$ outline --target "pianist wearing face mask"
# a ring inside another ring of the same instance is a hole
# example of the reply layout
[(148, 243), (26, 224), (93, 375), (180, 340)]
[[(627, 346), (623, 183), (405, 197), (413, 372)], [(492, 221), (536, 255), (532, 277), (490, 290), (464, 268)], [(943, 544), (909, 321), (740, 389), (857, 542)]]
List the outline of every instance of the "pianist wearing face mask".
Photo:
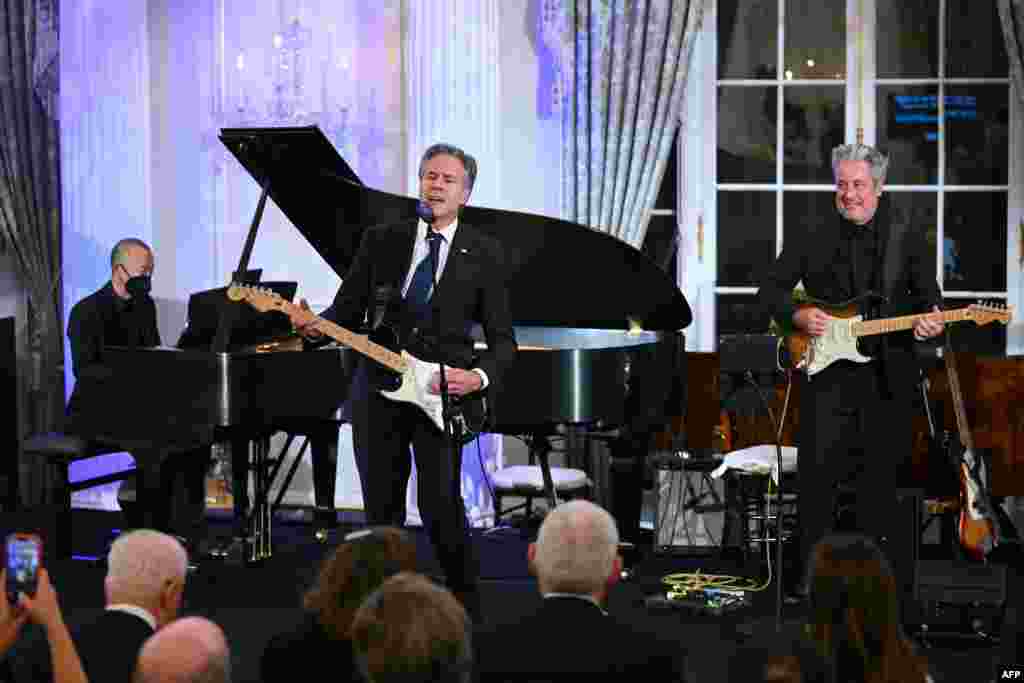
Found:
[[(111, 410), (109, 390), (103, 386), (112, 375), (112, 370), (105, 362), (105, 350), (111, 346), (137, 348), (161, 346), (156, 307), (150, 294), (154, 263), (154, 252), (143, 240), (125, 237), (112, 248), (110, 263), (110, 279), (98, 290), (75, 304), (70, 314), (67, 332), (70, 344), (75, 385), (66, 410), (66, 432), (93, 437), (94, 433), (89, 420), (93, 410)], [(162, 468), (160, 501), (138, 501), (154, 509), (153, 524), (186, 537), (191, 546), (204, 534), (205, 465), (208, 460), (208, 448), (197, 452), (170, 459), (172, 466)], [(140, 526), (141, 520), (134, 479), (129, 479), (122, 484), (118, 497), (130, 527)], [(138, 463), (143, 454), (136, 445), (133, 455)], [(158, 451), (160, 444), (154, 443), (144, 449)], [(125, 397), (125, 400), (143, 400), (139, 397)], [(184, 477), (185, 485), (180, 485), (179, 477)], [(140, 384), (140, 392), (148, 389)]]
[(80, 301), (72, 308), (67, 331), (70, 344), (75, 385), (67, 407), (68, 429), (73, 432), (80, 431), (81, 421), (87, 419), (84, 414), (90, 391), (110, 375), (103, 361), (104, 348), (108, 346), (147, 347), (159, 346), (161, 342), (157, 321), (155, 304), (149, 294), (154, 266), (153, 252), (144, 241), (134, 238), (124, 238), (116, 244), (111, 253), (111, 279), (100, 289)]

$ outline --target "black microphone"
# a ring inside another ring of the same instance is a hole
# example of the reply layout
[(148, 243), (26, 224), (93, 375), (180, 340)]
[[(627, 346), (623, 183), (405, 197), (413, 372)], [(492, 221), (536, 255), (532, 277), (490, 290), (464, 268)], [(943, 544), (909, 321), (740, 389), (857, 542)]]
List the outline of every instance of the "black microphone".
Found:
[(421, 199), (417, 204), (416, 211), (419, 218), (429, 225), (432, 225), (435, 219), (433, 210), (429, 203)]

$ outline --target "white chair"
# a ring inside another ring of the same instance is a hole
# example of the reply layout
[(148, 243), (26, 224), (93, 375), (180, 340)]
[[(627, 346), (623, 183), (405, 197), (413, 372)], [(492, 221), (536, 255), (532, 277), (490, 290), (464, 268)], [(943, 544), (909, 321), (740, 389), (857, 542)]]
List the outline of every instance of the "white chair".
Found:
[[(546, 498), (551, 510), (564, 499), (589, 495), (593, 484), (587, 473), (580, 469), (567, 467), (550, 467), (549, 457), (552, 447), (548, 437), (543, 435), (534, 435), (523, 438), (529, 449), (529, 464), (504, 467), (492, 475), (496, 526), (503, 515), (525, 508), (527, 517), (532, 513), (533, 498)], [(525, 502), (503, 510), (501, 506), (502, 499), (509, 496), (523, 497)]]

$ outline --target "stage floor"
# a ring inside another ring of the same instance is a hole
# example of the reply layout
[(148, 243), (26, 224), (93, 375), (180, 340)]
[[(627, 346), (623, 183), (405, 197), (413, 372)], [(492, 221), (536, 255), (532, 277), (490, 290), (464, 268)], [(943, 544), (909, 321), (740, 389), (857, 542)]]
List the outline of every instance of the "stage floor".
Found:
[[(341, 513), (341, 527), (331, 532), (327, 544), (318, 543), (308, 522), (274, 520), (274, 556), (255, 567), (212, 561), (200, 562), (187, 585), (185, 613), (206, 616), (223, 626), (232, 647), (235, 682), (258, 681), (259, 659), (268, 637), (300, 621), (300, 596), (311, 583), (324, 556), (343, 535), (360, 524), (359, 514)], [(734, 560), (700, 554), (659, 555), (640, 548), (631, 564), (632, 575), (613, 589), (608, 610), (621, 618), (676, 635), (690, 652), (690, 680), (706, 683), (725, 681), (725, 663), (741, 640), (744, 629), (751, 624), (763, 630), (774, 626), (775, 586), (756, 594), (751, 605), (723, 615), (702, 614), (695, 611), (651, 609), (644, 600), (660, 591), (662, 576), (678, 572), (737, 573), (745, 570)], [(540, 599), (526, 564), (526, 548), (532, 538), (513, 527), (488, 533), (473, 531), (480, 558), (482, 603), (486, 614), (503, 620), (532, 609)], [(79, 559), (51, 563), (51, 572), (69, 623), (85, 619), (103, 608), (103, 562)], [(999, 648), (944, 641), (926, 650), (936, 683), (990, 681)], [(121, 522), (121, 513), (74, 510), (74, 553), (80, 557), (100, 557)], [(441, 574), (425, 532), (414, 528), (421, 571), (439, 579)], [(229, 519), (211, 514), (211, 537), (230, 534)], [(800, 608), (785, 607), (783, 620), (799, 620)]]

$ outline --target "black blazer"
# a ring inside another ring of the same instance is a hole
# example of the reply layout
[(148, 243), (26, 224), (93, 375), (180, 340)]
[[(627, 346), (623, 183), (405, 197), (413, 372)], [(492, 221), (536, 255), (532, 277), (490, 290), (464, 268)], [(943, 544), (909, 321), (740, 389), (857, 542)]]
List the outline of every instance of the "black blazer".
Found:
[[(469, 225), (460, 222), (449, 250), (446, 263), (431, 301), (432, 308), (440, 312), (440, 337), (435, 339), (434, 330), (418, 330), (408, 314), (400, 308), (393, 309), (392, 322), (403, 347), (408, 344), (409, 352), (426, 361), (441, 362), (466, 369), (477, 367), (486, 372), (491, 387), (500, 384), (502, 370), (515, 360), (516, 344), (509, 313), (507, 274), (502, 247), (498, 242)], [(375, 304), (375, 297), (380, 288), (390, 288), (394, 298), (400, 298), (405, 279), (411, 265), (417, 221), (412, 220), (401, 223), (371, 227), (364, 234), (353, 262), (331, 306), (321, 316), (350, 329), (360, 329)], [(471, 332), (473, 322), (481, 325), (489, 348), (481, 354), (474, 353)]]
[(480, 683), (509, 680), (518, 681), (562, 680), (585, 673), (606, 680), (612, 677), (623, 680), (636, 680), (654, 683), (658, 681), (681, 681), (685, 679), (685, 652), (680, 644), (652, 631), (646, 632), (606, 614), (594, 604), (576, 597), (548, 597), (536, 611), (517, 621), (481, 630), (475, 637), (475, 670)]
[[(122, 612), (104, 610), (101, 614), (76, 623), (71, 629), (72, 638), (88, 680), (115, 683), (130, 683), (139, 652), (143, 644), (154, 632), (147, 622), (135, 615)], [(10, 662), (17, 683), (30, 683), (53, 680), (52, 664), (45, 632), (34, 628), (23, 649), (19, 647)]]
[[(837, 218), (814, 226), (804, 223), (788, 224), (783, 250), (762, 281), (758, 294), (759, 304), (777, 321), (789, 323), (796, 308), (792, 300), (793, 289), (801, 280), (809, 296), (832, 303), (841, 303), (840, 292), (846, 291), (842, 284), (850, 280), (850, 264), (844, 260), (837, 261), (835, 257), (840, 248), (842, 219)], [(881, 263), (879, 293), (887, 299), (878, 310), (878, 317), (890, 317), (928, 311), (934, 305), (941, 305), (941, 296), (936, 280), (934, 250), (929, 246), (924, 226), (911, 226), (890, 214), (887, 196), (882, 196), (874, 224), (879, 231), (879, 252)], [(918, 365), (912, 355), (915, 342), (911, 330), (880, 335), (880, 359), (885, 365), (885, 374), (891, 391), (901, 393), (911, 390), (915, 384)]]
[(260, 670), (261, 679), (266, 683), (284, 682), (294, 678), (298, 664), (310, 671), (330, 671), (332, 680), (340, 682), (349, 681), (359, 683), (363, 678), (357, 673), (351, 640), (338, 641), (331, 638), (316, 619), (315, 615), (306, 613), (301, 624), (295, 628), (275, 635), (268, 642), (261, 657)]

